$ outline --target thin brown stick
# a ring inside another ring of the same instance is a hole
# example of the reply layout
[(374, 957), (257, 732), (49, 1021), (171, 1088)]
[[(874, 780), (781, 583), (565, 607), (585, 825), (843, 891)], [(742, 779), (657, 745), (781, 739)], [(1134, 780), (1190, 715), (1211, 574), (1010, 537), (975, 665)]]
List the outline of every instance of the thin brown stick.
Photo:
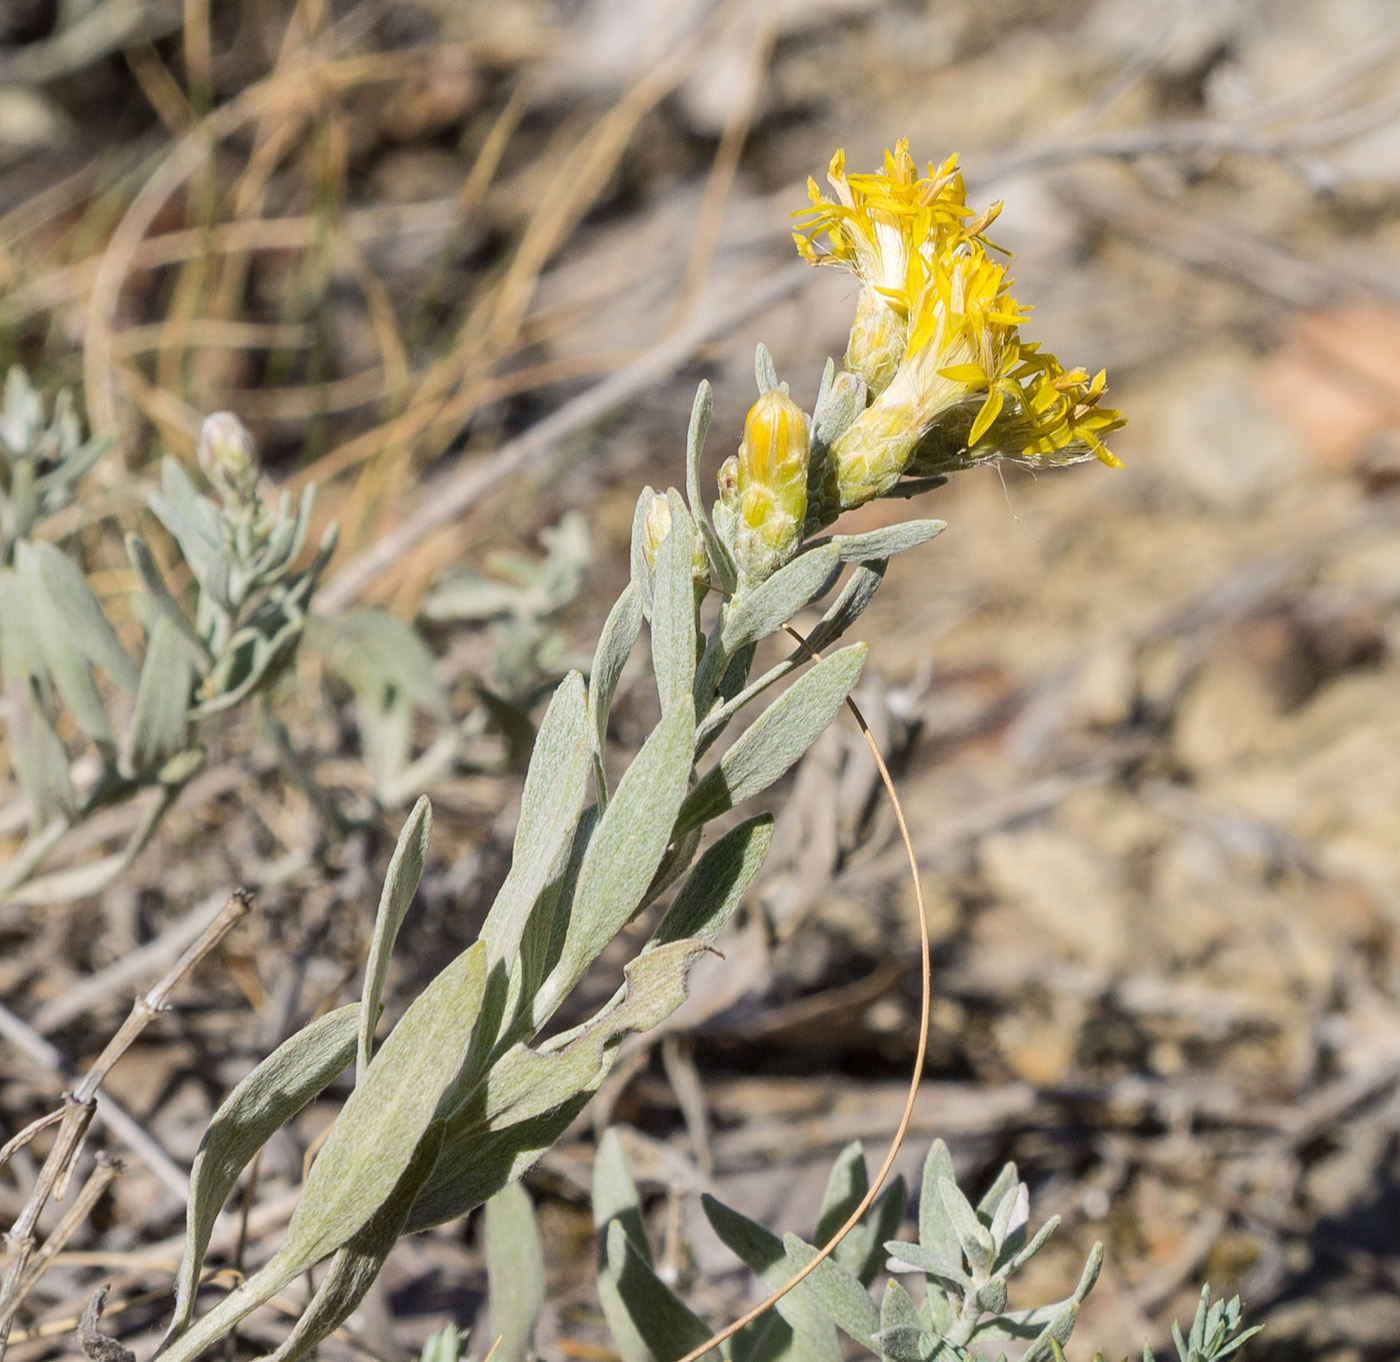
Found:
[[(901, 802), (884, 757), (858, 705), (848, 695), (846, 703), (867, 742), (892, 805), (908, 859), (917, 906), (921, 948), (921, 1006), (918, 1042), (906, 1104), (886, 1156), (863, 1198), (837, 1232), (793, 1278), (739, 1318), (682, 1357), (677, 1362), (695, 1362), (756, 1320), (816, 1270), (834, 1251), (870, 1208), (892, 1169), (910, 1125), (922, 1079), (929, 1033), (931, 1006), (931, 976), (930, 943), (926, 903), (916, 854)], [(785, 623), (784, 629), (814, 660), (821, 661), (820, 655), (795, 628)]]
[[(35, 1263), (43, 1260), (48, 1245), (36, 1255), (36, 1224), (50, 1199), (61, 1200), (97, 1108), (97, 1091), (107, 1074), (155, 1016), (167, 1007), (170, 995), (251, 908), (251, 896), (240, 890), (231, 895), (221, 912), (148, 993), (136, 1001), (128, 1017), (74, 1090), (65, 1094), (58, 1133), (24, 1206), (7, 1235), (6, 1270), (0, 1292), (0, 1357), (3, 1353), (14, 1314), (38, 1279)], [(52, 1049), (36, 1035), (40, 1045)]]

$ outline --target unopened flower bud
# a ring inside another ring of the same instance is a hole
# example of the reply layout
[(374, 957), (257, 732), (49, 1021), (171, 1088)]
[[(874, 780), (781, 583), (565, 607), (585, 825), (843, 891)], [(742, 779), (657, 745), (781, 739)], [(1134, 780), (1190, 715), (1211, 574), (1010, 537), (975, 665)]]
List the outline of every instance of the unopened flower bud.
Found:
[(800, 545), (807, 504), (807, 478), (810, 442), (808, 418), (780, 388), (765, 393), (750, 410), (738, 456), (737, 479), (738, 500), (733, 549), (743, 577), (750, 582), (761, 582), (793, 557)]
[(260, 471), (252, 436), (240, 420), (231, 412), (217, 412), (206, 418), (201, 428), (197, 451), (198, 462), (226, 507), (230, 509), (250, 506), (256, 503), (256, 486)]
[(890, 384), (905, 353), (907, 327), (905, 321), (875, 288), (867, 286), (861, 292), (844, 359), (845, 369), (865, 380), (871, 394), (879, 394)]
[[(653, 496), (648, 506), (643, 525), (643, 549), (648, 565), (655, 571), (658, 549), (672, 530), (673, 519), (669, 498), (659, 493)], [(691, 570), (693, 583), (701, 591), (708, 589), (710, 568), (703, 541), (697, 531), (693, 531), (691, 538)]]

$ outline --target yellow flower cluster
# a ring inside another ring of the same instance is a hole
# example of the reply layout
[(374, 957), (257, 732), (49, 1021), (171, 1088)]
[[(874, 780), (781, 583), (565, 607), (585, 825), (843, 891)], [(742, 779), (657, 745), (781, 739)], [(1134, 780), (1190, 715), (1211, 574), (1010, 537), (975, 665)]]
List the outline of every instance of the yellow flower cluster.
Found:
[(836, 440), (829, 455), (842, 510), (889, 491), (906, 472), (923, 475), (996, 457), (1038, 464), (1063, 464), (1093, 456), (1117, 466), (1102, 437), (1124, 424), (1119, 413), (1099, 406), (1105, 377), (1066, 367), (1019, 336), (1028, 312), (1010, 295), (1011, 280), (985, 235), (1001, 204), (976, 214), (969, 208), (956, 156), (921, 177), (903, 140), (885, 158), (883, 174), (848, 174), (839, 151), (828, 170), (834, 201), (810, 184), (812, 206), (800, 212), (795, 237), (801, 252), (811, 263), (844, 265), (863, 285), (845, 362), (847, 370), (863, 378), (874, 400)]

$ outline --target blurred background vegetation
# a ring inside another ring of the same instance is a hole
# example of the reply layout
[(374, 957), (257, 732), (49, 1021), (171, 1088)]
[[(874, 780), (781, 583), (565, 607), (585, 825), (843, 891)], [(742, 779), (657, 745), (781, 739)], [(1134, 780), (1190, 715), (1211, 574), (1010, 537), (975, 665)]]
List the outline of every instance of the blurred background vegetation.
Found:
[[(192, 466), (202, 415), (229, 408), (255, 432), (270, 481), (292, 492), (319, 483), (311, 540), (341, 523), (308, 642), (269, 716), (234, 710), (205, 732), (206, 760), (132, 866), (95, 893), (79, 873), (129, 843), (140, 803), (105, 810), (62, 847), (46, 892), (0, 896), (0, 1134), (33, 1120), (238, 882), (257, 888), (260, 907), (107, 1083), (178, 1169), (223, 1092), (300, 1021), (335, 1002), (362, 959), (382, 870), (407, 801), (428, 790), (438, 833), (394, 983), (403, 997), (475, 933), (508, 861), (519, 779), (541, 697), (591, 644), (621, 582), (637, 487), (678, 481), (695, 381), (715, 384), (712, 464), (737, 443), (759, 338), (805, 406), (850, 323), (851, 281), (795, 266), (788, 219), (839, 145), (858, 169), (903, 135), (920, 162), (961, 151), (975, 201), (1007, 200), (995, 230), (1036, 313), (1027, 330), (1070, 362), (1108, 369), (1125, 471), (968, 472), (927, 502), (952, 528), (892, 572), (863, 632), (873, 646), (859, 701), (895, 764), (935, 908), (935, 1039), (904, 1172), (940, 1134), (973, 1191), (1011, 1156), (1065, 1232), (1035, 1264), (1050, 1297), (1072, 1283), (1089, 1242), (1106, 1239), (1109, 1261), (1074, 1342), (1123, 1353), (1189, 1312), (1202, 1276), (1268, 1325), (1252, 1357), (1381, 1359), (1400, 1351), (1400, 263), (1400, 29), (1390, 0), (375, 0), (8, 0), (0, 10), (0, 363), (22, 362), (47, 394), (68, 384), (112, 447), (44, 535), (79, 547), (90, 580), (118, 622), (136, 585), (121, 535), (139, 530), (166, 568), (177, 556), (144, 500), (164, 455)], [(709, 1316), (735, 1311), (755, 1290), (697, 1212), (703, 1189), (776, 1228), (813, 1222), (832, 1157), (852, 1137), (880, 1148), (896, 1122), (915, 1031), (918, 937), (895, 828), (858, 735), (831, 731), (790, 779), (772, 855), (723, 961), (707, 961), (679, 1030), (635, 1043), (576, 1131), (532, 1175), (552, 1281), (541, 1355), (601, 1362), (611, 1355), (593, 1298), (587, 1189), (596, 1128), (619, 1122), (674, 1284)], [(98, 1275), (115, 1283), (107, 1326), (138, 1334), (163, 1319), (181, 1207), (168, 1179), (113, 1140), (130, 1165), (15, 1328), (15, 1358), (55, 1354)], [(403, 1357), (446, 1320), (474, 1324), (486, 1280), (475, 1226), (405, 1240), (336, 1356)], [(224, 1261), (252, 1262), (332, 1105), (264, 1152), (245, 1238)], [(30, 819), (1, 747), (0, 833), (11, 856)], [(630, 751), (656, 718), (638, 685), (613, 738)], [(9, 1221), (34, 1170), (26, 1153), (0, 1179), (0, 1213)], [(873, 502), (849, 529), (898, 514)]]

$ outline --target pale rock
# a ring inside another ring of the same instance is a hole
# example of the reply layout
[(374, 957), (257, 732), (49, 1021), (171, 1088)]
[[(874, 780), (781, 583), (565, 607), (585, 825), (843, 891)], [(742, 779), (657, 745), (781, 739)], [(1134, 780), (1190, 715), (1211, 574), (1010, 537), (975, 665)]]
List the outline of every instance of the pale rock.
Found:
[(1132, 716), (1137, 681), (1134, 650), (1130, 640), (1124, 636), (1116, 636), (1096, 644), (1076, 671), (1069, 701), (1069, 713), (1072, 720), (1092, 728), (1109, 729), (1125, 725)]
[(1261, 750), (1276, 719), (1276, 702), (1259, 671), (1247, 658), (1231, 652), (1211, 658), (1204, 664), (1180, 703), (1173, 735), (1173, 750), (1178, 762), (1195, 773), (1210, 773), (1235, 764)]
[(1117, 867), (1086, 844), (1048, 829), (1037, 828), (1024, 831), (992, 834), (983, 840), (978, 851), (983, 875), (996, 896), (1014, 905), (1066, 955), (1100, 969), (1113, 969), (1122, 964), (1128, 947), (1128, 915)]
[(1305, 455), (1298, 437), (1265, 406), (1255, 390), (1251, 372), (1243, 357), (1214, 355), (1195, 360), (1173, 374), (1155, 417), (1154, 428), (1166, 470), (1188, 491), (1208, 505), (1230, 511), (1242, 511), (1304, 469)]

